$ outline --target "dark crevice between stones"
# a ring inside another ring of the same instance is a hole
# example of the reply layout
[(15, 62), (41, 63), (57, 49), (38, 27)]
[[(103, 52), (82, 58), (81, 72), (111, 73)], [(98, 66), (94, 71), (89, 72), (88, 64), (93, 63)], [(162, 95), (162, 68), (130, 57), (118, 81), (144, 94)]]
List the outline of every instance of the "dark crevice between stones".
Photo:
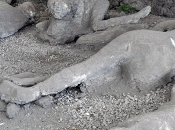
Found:
[(19, 5), (18, 4), (17, 0), (12, 0), (10, 4), (10, 5), (15, 6)]

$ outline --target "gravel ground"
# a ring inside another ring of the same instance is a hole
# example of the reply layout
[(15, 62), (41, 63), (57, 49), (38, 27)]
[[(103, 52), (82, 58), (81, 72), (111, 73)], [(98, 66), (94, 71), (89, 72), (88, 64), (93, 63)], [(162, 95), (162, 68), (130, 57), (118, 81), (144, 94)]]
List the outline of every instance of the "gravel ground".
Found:
[[(49, 108), (42, 108), (33, 103), (29, 105), (31, 107), (27, 109), (27, 107), (21, 106), (21, 110), (16, 118), (12, 119), (6, 118), (6, 114), (4, 112), (0, 112), (0, 129), (3, 130), (73, 130), (106, 130), (112, 127), (117, 125), (121, 122), (131, 117), (135, 116), (139, 114), (150, 112), (156, 110), (161, 105), (165, 102), (169, 101), (170, 95), (171, 87), (164, 87), (158, 88), (156, 92), (151, 92), (141, 97), (135, 96), (133, 97), (129, 95), (123, 95), (120, 97), (116, 97), (112, 95), (103, 95), (95, 97), (92, 97), (87, 94), (82, 93), (78, 87), (73, 89), (67, 89), (60, 93), (56, 95), (52, 95), (54, 99), (52, 106)], [(3, 78), (3, 76), (11, 75), (27, 71), (32, 72), (39, 76), (40, 75), (51, 75), (56, 73), (60, 70), (64, 68), (80, 62), (88, 58), (94, 54), (98, 51), (94, 46), (83, 45), (79, 46), (73, 43), (67, 44), (66, 45), (50, 46), (49, 43), (41, 41), (36, 37), (37, 31), (34, 25), (30, 25), (25, 27), (18, 32), (14, 35), (4, 39), (0, 39), (0, 78)], [(48, 19), (49, 14), (47, 11), (46, 5), (42, 3), (45, 0), (32, 0), (37, 8), (36, 23), (44, 19)], [(140, 23), (146, 23), (150, 28), (159, 22), (167, 20), (167, 18), (160, 17), (158, 16), (150, 15)], [(107, 17), (114, 15), (113, 13), (108, 13), (111, 14)], [(19, 3), (25, 0), (18, 0)]]
[(17, 117), (11, 120), (7, 119), (4, 113), (0, 113), (0, 129), (3, 130), (45, 130), (102, 130), (106, 130), (117, 125), (123, 121), (131, 117), (135, 116), (139, 114), (150, 112), (158, 109), (158, 107), (169, 100), (170, 87), (165, 89), (159, 89), (155, 92), (151, 92), (142, 97), (126, 95), (122, 95), (121, 97), (117, 98), (111, 95), (106, 95), (95, 97), (91, 97), (87, 95), (82, 96), (82, 93), (74, 89), (68, 89), (54, 96), (54, 101), (52, 107), (44, 109), (34, 104), (30, 104), (30, 108), (26, 109), (22, 106), (22, 108)]
[(37, 32), (34, 24), (33, 26), (29, 26), (24, 28), (14, 35), (10, 37), (4, 39), (0, 39), (0, 63), (1, 61), (0, 70), (0, 77), (2, 76), (16, 74), (14, 73), (19, 73), (28, 71), (36, 73), (37, 75), (52, 74), (56, 73), (61, 69), (80, 62), (96, 52), (93, 48), (93, 46), (77, 47), (77, 46), (73, 44), (56, 46), (51, 46), (47, 45), (50, 43), (40, 41), (35, 35)]

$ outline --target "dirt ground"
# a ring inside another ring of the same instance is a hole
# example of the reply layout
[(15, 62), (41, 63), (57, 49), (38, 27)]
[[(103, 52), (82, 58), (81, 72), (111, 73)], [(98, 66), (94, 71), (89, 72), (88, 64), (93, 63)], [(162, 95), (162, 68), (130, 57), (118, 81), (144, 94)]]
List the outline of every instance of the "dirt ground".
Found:
[[(54, 100), (52, 106), (48, 108), (42, 108), (33, 103), (28, 105), (22, 106), (20, 111), (17, 117), (13, 119), (6, 118), (5, 112), (0, 112), (0, 130), (94, 130), (106, 130), (117, 125), (119, 123), (133, 116), (144, 113), (156, 110), (161, 105), (169, 100), (169, 96), (170, 90), (163, 88), (156, 91), (157, 92), (152, 92), (142, 97), (124, 95), (119, 98), (117, 98), (114, 96), (105, 95), (96, 97), (91, 97), (88, 95), (84, 95), (77, 89), (68, 89), (54, 96)], [(37, 8), (36, 23), (25, 27), (20, 30), (14, 35), (4, 39), (0, 39), (0, 78), (6, 76), (28, 71), (28, 72), (32, 72), (39, 76), (42, 75), (51, 75), (56, 73), (60, 70), (64, 68), (81, 62), (97, 52), (98, 50), (95, 45), (78, 45), (74, 42), (65, 45), (51, 46), (46, 42), (42, 41), (36, 37), (37, 31), (35, 24), (49, 17), (46, 6), (46, 0), (32, 0)], [(141, 23), (145, 23), (151, 28), (157, 23), (167, 20), (168, 18), (161, 17), (153, 15), (150, 15), (144, 19), (139, 22)], [(115, 11), (110, 11), (109, 15), (114, 15)], [(20, 3), (21, 1), (17, 1)]]

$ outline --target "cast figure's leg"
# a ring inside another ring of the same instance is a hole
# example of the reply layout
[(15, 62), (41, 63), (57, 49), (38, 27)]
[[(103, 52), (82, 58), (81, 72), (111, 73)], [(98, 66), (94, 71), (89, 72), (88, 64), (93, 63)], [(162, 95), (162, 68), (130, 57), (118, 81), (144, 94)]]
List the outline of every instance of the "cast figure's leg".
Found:
[[(92, 26), (94, 30), (104, 30), (110, 27), (120, 25), (134, 23), (138, 23), (138, 21), (142, 18), (146, 17), (151, 11), (151, 7), (149, 6), (146, 7), (140, 11), (134, 14), (126, 16), (119, 17), (113, 18), (111, 18), (107, 20), (103, 20), (104, 14), (104, 12), (107, 10), (102, 9), (102, 6), (98, 7), (98, 3), (94, 8), (96, 9), (94, 11), (93, 9), (92, 16), (93, 16), (92, 19)], [(102, 5), (106, 8), (107, 7), (104, 2), (104, 5)], [(100, 2), (102, 1), (97, 1)]]

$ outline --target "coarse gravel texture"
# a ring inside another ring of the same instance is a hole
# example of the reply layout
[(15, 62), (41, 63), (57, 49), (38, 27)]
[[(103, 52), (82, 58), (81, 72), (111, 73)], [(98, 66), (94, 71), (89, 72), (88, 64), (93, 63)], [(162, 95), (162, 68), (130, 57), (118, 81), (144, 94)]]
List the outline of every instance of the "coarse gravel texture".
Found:
[(142, 97), (134, 96), (132, 97), (128, 95), (122, 95), (119, 99), (111, 95), (104, 95), (96, 97), (91, 97), (87, 95), (82, 97), (80, 92), (76, 90), (70, 89), (65, 90), (62, 92), (56, 95), (52, 107), (44, 109), (34, 104), (31, 104), (29, 109), (25, 110), (23, 106), (22, 109), (19, 113), (17, 117), (11, 120), (7, 119), (4, 113), (0, 113), (0, 129), (3, 130), (45, 130), (94, 130), (92, 129), (99, 130), (107, 130), (112, 127), (116, 126), (119, 123), (127, 119), (136, 115), (153, 111), (158, 109), (158, 107), (168, 100), (170, 90), (170, 86), (169, 89), (159, 89), (155, 92), (151, 92)]
[(27, 71), (35, 73), (38, 75), (51, 74), (57, 73), (60, 70), (71, 65), (78, 63), (87, 58), (91, 55), (95, 53), (97, 51), (94, 51), (93, 47), (88, 47), (84, 48), (74, 46), (73, 44), (56, 46), (52, 46), (45, 44), (41, 41), (35, 36), (36, 32), (36, 29), (34, 25), (29, 27), (29, 26), (12, 36), (4, 39), (0, 39), (0, 63), (1, 61), (0, 70), (0, 77), (3, 76), (10, 75)]
[[(151, 92), (142, 97), (126, 95), (122, 95), (121, 97), (116, 97), (112, 95), (101, 95), (96, 97), (92, 97), (86, 93), (87, 94), (82, 93), (78, 87), (64, 90), (56, 95), (50, 95), (54, 97), (52, 106), (48, 108), (42, 108), (37, 105), (33, 103), (22, 106), (20, 111), (18, 115), (14, 119), (10, 119), (6, 118), (5, 112), (0, 112), (0, 130), (94, 130), (106, 130), (113, 127), (117, 125), (121, 122), (127, 119), (136, 115), (153, 111), (157, 109), (165, 102), (169, 101), (170, 97), (171, 86), (158, 88), (155, 92)], [(66, 67), (79, 63), (94, 54), (98, 51), (95, 46), (81, 45), (77, 46), (75, 43), (65, 44), (67, 45), (50, 46), (48, 42), (43, 42), (36, 38), (37, 31), (35, 24), (27, 26), (20, 30), (14, 35), (4, 39), (0, 39), (0, 77), (2, 80), (4, 76), (16, 74), (27, 71), (35, 73), (37, 76), (44, 75), (51, 75), (56, 73), (60, 70)], [(36, 23), (44, 19), (48, 19), (49, 15), (47, 11), (46, 4), (46, 0), (25, 0), (26, 1), (33, 1), (37, 9)], [(168, 18), (161, 17), (152, 15), (149, 15), (148, 17), (141, 21), (141, 23), (146, 23), (151, 29), (156, 23), (167, 20)], [(108, 17), (112, 17), (113, 13), (107, 13), (110, 14)], [(19, 3), (25, 1), (23, 0), (17, 0)]]

